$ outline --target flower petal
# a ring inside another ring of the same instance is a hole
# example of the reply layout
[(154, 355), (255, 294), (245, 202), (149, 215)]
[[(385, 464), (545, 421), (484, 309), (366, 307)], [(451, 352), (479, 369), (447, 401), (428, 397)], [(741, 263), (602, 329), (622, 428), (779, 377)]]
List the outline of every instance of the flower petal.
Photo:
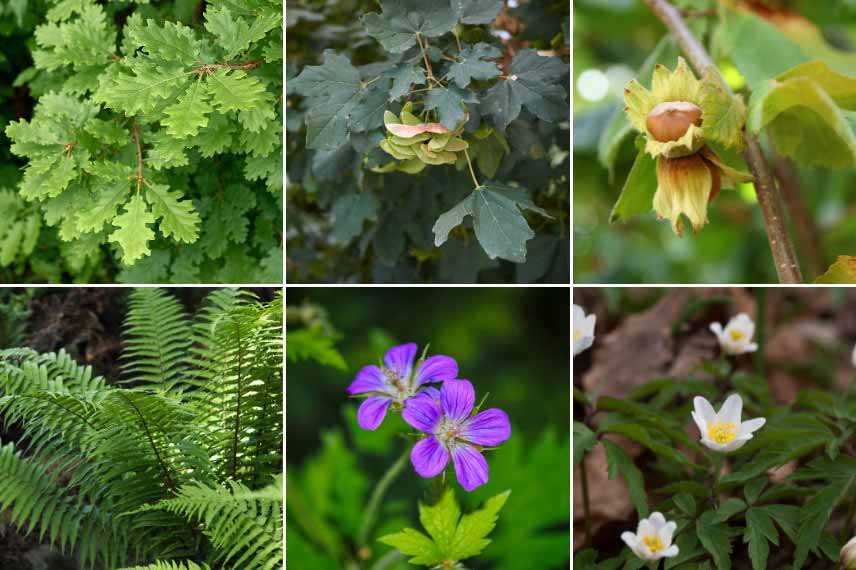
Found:
[(656, 533), (667, 524), (664, 515), (658, 511), (654, 511), (649, 517), (649, 521), (651, 525), (654, 532)]
[(387, 385), (385, 377), (383, 373), (379, 367), (375, 365), (370, 365), (362, 368), (357, 374), (354, 380), (348, 388), (348, 394), (356, 394), (368, 392), (383, 392)]
[(390, 398), (382, 396), (373, 396), (366, 399), (360, 406), (358, 412), (358, 424), (363, 429), (373, 431), (381, 424), (386, 414), (388, 406), (391, 402)]
[(638, 539), (637, 535), (629, 531), (624, 531), (620, 536), (627, 546), (634, 550), (636, 544), (638, 543)]
[(726, 400), (719, 412), (718, 416), (723, 422), (730, 423), (739, 424), (741, 419), (743, 402), (741, 396), (738, 394), (731, 394)]
[(480, 452), (473, 447), (468, 445), (459, 445), (452, 450), (452, 457), (455, 467), (457, 480), (466, 491), (471, 491), (487, 482), (489, 478), (489, 469), (486, 461)]
[(384, 357), (384, 361), (387, 368), (394, 372), (402, 379), (409, 379), (412, 369), (418, 346), (414, 343), (407, 343), (392, 348), (387, 351)]
[(719, 338), (721, 338), (723, 334), (723, 328), (721, 324), (717, 322), (713, 323), (711, 323), (709, 327), (712, 332)]
[(676, 545), (672, 545), (664, 551), (662, 552), (662, 556), (665, 557), (674, 557), (678, 555), (679, 553), (679, 547)]
[(694, 409), (696, 414), (704, 423), (704, 427), (698, 425), (703, 432), (707, 425), (714, 422), (716, 418), (716, 413), (708, 400), (701, 396), (696, 396), (693, 401), (694, 403)]
[(424, 383), (439, 382), (456, 378), (458, 373), (458, 367), (456, 362), (453, 358), (442, 355), (436, 355), (428, 358), (419, 365), (414, 376), (415, 385), (418, 386)]
[(741, 423), (740, 428), (740, 435), (749, 435), (761, 428), (765, 424), (766, 420), (765, 418), (755, 418)]
[(425, 478), (431, 478), (441, 473), (448, 463), (449, 459), (449, 454), (438, 440), (431, 436), (420, 441), (415, 445), (411, 452), (411, 462), (416, 472), (421, 476)]
[(673, 536), (677, 526), (674, 521), (670, 521), (665, 523), (662, 527), (658, 529), (658, 536), (662, 541), (664, 545), (672, 544)]
[(471, 443), (482, 446), (495, 446), (507, 440), (511, 434), (511, 429), (509, 420), (507, 415), (504, 411), (497, 409), (488, 409), (477, 414), (466, 422), (462, 438)]
[(431, 433), (439, 422), (443, 415), (441, 407), (438, 401), (428, 392), (422, 391), (413, 397), (405, 400), (402, 415), (403, 419), (411, 426), (425, 433)]
[(471, 383), (467, 380), (449, 380), (444, 382), (440, 390), (440, 396), (442, 408), (445, 415), (454, 420), (462, 420), (468, 417), (472, 411), (474, 404), (475, 394)]

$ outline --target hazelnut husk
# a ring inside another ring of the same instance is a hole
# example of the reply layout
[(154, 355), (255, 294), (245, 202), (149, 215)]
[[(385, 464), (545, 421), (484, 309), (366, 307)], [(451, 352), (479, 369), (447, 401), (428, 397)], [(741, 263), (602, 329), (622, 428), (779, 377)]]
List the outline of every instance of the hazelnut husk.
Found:
[(676, 101), (657, 104), (648, 115), (646, 126), (652, 137), (659, 142), (667, 142), (676, 141), (686, 134), (691, 125), (701, 126), (702, 120), (702, 109), (693, 103), (684, 101)]

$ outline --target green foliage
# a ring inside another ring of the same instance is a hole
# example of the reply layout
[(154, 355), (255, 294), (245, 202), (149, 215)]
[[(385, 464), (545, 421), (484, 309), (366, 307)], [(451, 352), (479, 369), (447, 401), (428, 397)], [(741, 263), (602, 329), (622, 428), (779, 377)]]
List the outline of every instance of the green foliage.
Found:
[[(790, 557), (786, 562), (796, 570), (836, 558), (840, 546), (837, 526), (830, 522), (851, 505), (856, 489), (856, 460), (840, 451), (841, 446), (852, 446), (856, 419), (856, 400), (852, 394), (846, 396), (818, 390), (800, 390), (793, 405), (781, 405), (774, 399), (767, 378), (704, 362), (698, 369), (717, 378), (714, 383), (693, 377), (650, 380), (625, 399), (602, 397), (593, 404), (598, 414), (599, 442), (605, 448), (609, 478), (622, 474), (640, 518), (658, 510), (677, 525), (675, 540), (680, 554), (663, 562), (666, 569), (707, 567), (725, 570), (750, 564), (753, 570), (767, 569), (774, 562), (770, 552), (778, 552), (777, 564), (782, 564), (782, 551)], [(765, 417), (766, 423), (745, 446), (724, 456), (699, 445), (694, 426), (688, 438), (683, 426), (689, 421), (692, 396), (701, 394), (719, 401), (728, 393), (739, 392), (744, 402), (744, 417)], [(593, 568), (639, 567), (642, 562), (625, 547), (620, 557), (606, 558), (595, 550), (578, 551), (574, 562)], [(582, 424), (575, 426), (575, 464), (598, 443), (592, 431)], [(617, 434), (651, 450), (633, 459), (619, 440), (607, 439), (607, 434)], [(783, 480), (776, 478), (776, 470), (792, 463), (797, 469)]]
[[(671, 283), (774, 282), (776, 276), (769, 252), (754, 246), (766, 239), (753, 185), (740, 182), (732, 193), (727, 186), (708, 206), (710, 222), (700, 234), (680, 243), (653, 222), (654, 163), (637, 155), (620, 98), (631, 76), (648, 86), (655, 63), (672, 68), (681, 52), (645, 4), (588, 3), (577, 8), (575, 23), (588, 33), (578, 35), (574, 50), (576, 82), (584, 72), (599, 74), (609, 87), (598, 101), (587, 100), (581, 91), (575, 94), (575, 281), (580, 282), (654, 282)], [(708, 49), (730, 88), (748, 102), (746, 132), (758, 135), (771, 170), (789, 195), (798, 196), (787, 208), (796, 210), (789, 217), (802, 271), (808, 282), (820, 275), (839, 255), (851, 253), (844, 235), (852, 231), (853, 217), (842, 205), (852, 201), (854, 173), (853, 77), (852, 28), (856, 12), (840, 3), (817, 5), (803, 1), (790, 2), (786, 12), (773, 1), (762, 7), (689, 0), (675, 4), (698, 17), (685, 18), (690, 30)], [(729, 167), (746, 171), (739, 152), (730, 157), (715, 149)], [(704, 119), (708, 138), (720, 140), (721, 122), (713, 130)], [(707, 103), (722, 99), (722, 91), (712, 89), (703, 96)], [(735, 103), (724, 118), (737, 116)], [(834, 39), (836, 29), (844, 31)]]
[[(289, 49), (296, 64), (289, 87), (290, 179), (294, 184), (289, 203), (293, 259), (291, 281), (455, 281), (561, 281), (569, 260), (560, 222), (566, 217), (568, 195), (562, 170), (567, 166), (567, 65), (560, 56), (567, 33), (567, 6), (556, 4), (550, 37), (516, 47), (490, 34), (487, 23), (498, 27), (501, 0), (420, 2), (415, 0), (386, 0), (379, 2), (359, 1), (339, 7), (314, 5), (311, 16), (294, 18)], [(401, 136), (385, 127), (385, 114), (417, 129), (419, 134)], [(532, 23), (522, 8), (505, 10), (524, 27)], [(317, 66), (319, 47), (325, 48)]]
[[(61, 3), (50, 10), (34, 31), (33, 66), (20, 77), (38, 99), (31, 118), (11, 122), (4, 128), (13, 154), (25, 161), (18, 192), (40, 224), (56, 229), (65, 266), (73, 275), (95, 270), (105, 279), (153, 282), (278, 282), (281, 278), (282, 244), (275, 230), (281, 225), (282, 202), (281, 109), (277, 99), (281, 90), (282, 3), (267, 0), (244, 5), (223, 1), (206, 3), (205, 27), (191, 25), (192, 12), (178, 7), (134, 7), (128, 15), (115, 6), (84, 0)], [(29, 231), (26, 246), (38, 238), (38, 225)], [(30, 254), (23, 246), (19, 258)]]
[(512, 491), (507, 491), (486, 501), (481, 509), (462, 515), (453, 490), (447, 489), (439, 501), (433, 505), (419, 504), (420, 520), (428, 535), (411, 528), (406, 528), (401, 532), (381, 537), (379, 541), (395, 547), (404, 554), (411, 557), (409, 563), (429, 566), (433, 566), (444, 562), (448, 564), (479, 555), (490, 542), (486, 537), (493, 530), (499, 513)]
[(856, 283), (856, 258), (853, 256), (839, 256), (835, 262), (829, 268), (825, 273), (817, 278), (816, 283), (823, 284), (849, 284)]
[(22, 426), (19, 448), (7, 443), (0, 450), (0, 508), (12, 513), (12, 524), (23, 533), (32, 533), (65, 553), (77, 553), (84, 568), (118, 567), (155, 562), (154, 568), (198, 568), (192, 561), (227, 562), (246, 568), (282, 568), (281, 460), (282, 408), (282, 295), (268, 305), (257, 302), (250, 294), (232, 290), (214, 291), (193, 321), (175, 300), (154, 289), (132, 291), (126, 330), (125, 381), (131, 388), (110, 386), (88, 366), (79, 366), (67, 353), (41, 354), (24, 348), (0, 351), (0, 412), (7, 424)]

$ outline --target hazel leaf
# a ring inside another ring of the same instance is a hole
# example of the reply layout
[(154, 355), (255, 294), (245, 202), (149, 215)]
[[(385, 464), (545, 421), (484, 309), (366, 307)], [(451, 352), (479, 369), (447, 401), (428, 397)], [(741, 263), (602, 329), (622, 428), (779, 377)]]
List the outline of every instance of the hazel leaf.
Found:
[(838, 256), (836, 260), (823, 275), (819, 276), (814, 283), (823, 284), (856, 284), (856, 256)]
[(725, 86), (719, 74), (713, 71), (708, 71), (700, 85), (700, 105), (702, 109), (702, 132), (705, 139), (711, 139), (727, 146), (742, 149), (744, 145), (743, 131), (746, 109), (742, 99), (739, 95), (732, 95)]
[(656, 166), (656, 161), (643, 150), (639, 151), (617, 201), (613, 207), (610, 217), (610, 223), (621, 222), (626, 222), (635, 215), (650, 212), (654, 195), (657, 189)]
[(856, 137), (850, 124), (841, 110), (819, 84), (807, 77), (796, 77), (783, 81), (768, 81), (762, 84), (751, 95), (747, 119), (747, 128), (755, 134), (766, 128), (779, 152), (795, 159), (800, 162), (832, 167), (851, 167), (856, 164)]

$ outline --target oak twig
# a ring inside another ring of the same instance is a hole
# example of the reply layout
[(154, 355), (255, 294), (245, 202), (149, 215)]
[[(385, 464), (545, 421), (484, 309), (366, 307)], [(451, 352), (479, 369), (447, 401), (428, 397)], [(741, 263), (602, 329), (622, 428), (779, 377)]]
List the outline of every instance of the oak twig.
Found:
[[(744, 154), (748, 167), (753, 175), (756, 192), (779, 281), (783, 283), (802, 283), (802, 278), (791, 238), (788, 232), (781, 199), (768, 166), (764, 157), (757, 137), (744, 131), (746, 147)], [(679, 10), (666, 0), (643, 0), (654, 14), (662, 21), (697, 72), (702, 76), (708, 68), (721, 75), (719, 70), (706, 50), (689, 29)]]
[(143, 181), (142, 169), (143, 161), (139, 131), (135, 122), (133, 125), (133, 139), (136, 145), (137, 157), (137, 171), (136, 175), (137, 187), (137, 192), (139, 193), (141, 189)]

